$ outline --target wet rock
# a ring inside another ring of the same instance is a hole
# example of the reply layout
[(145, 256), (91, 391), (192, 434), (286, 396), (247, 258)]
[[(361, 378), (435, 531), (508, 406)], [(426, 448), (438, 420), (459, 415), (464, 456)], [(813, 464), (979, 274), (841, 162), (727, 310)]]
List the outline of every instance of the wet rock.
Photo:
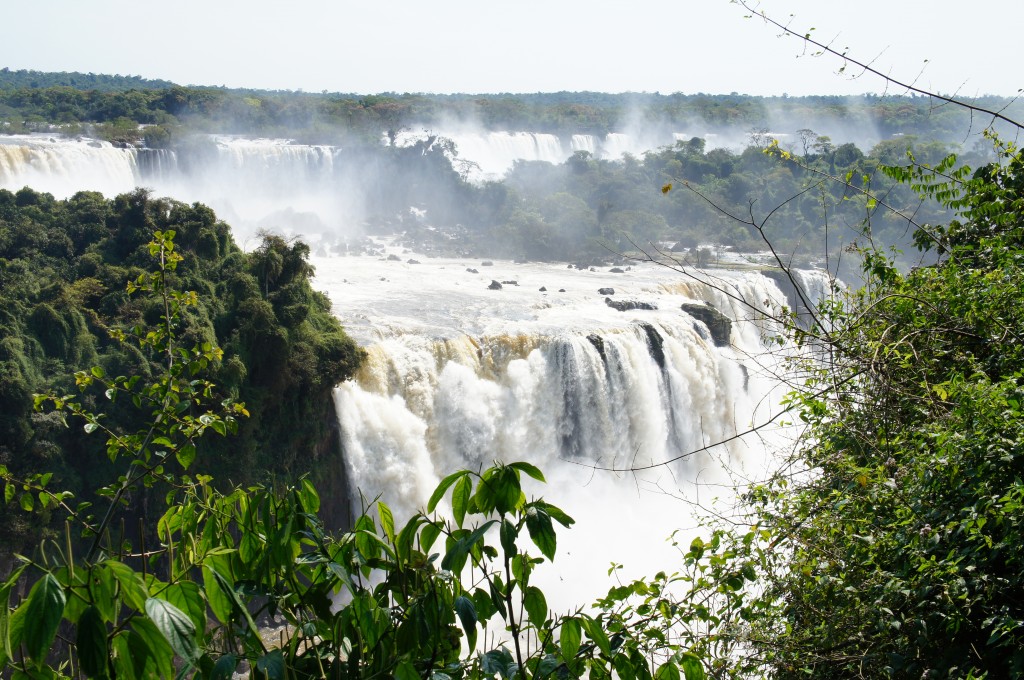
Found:
[(411, 265), (421, 264), (421, 262), (417, 260), (413, 259), (410, 259), (406, 262)]
[(633, 310), (657, 310), (657, 306), (651, 303), (633, 300), (623, 300), (617, 301), (606, 297), (605, 300), (606, 305), (615, 309), (621, 312)]
[(564, 288), (560, 288), (558, 292), (562, 293), (566, 292)]
[(547, 290), (545, 286), (543, 286), (538, 290), (541, 292), (547, 292)]
[(587, 336), (587, 340), (594, 346), (601, 358), (603, 363), (607, 363), (607, 360), (603, 338), (595, 334), (591, 334)]
[(609, 270), (610, 273), (624, 273), (624, 270), (618, 267), (614, 267)]
[(394, 254), (391, 254), (387, 256), (387, 260), (390, 261), (400, 261), (400, 257)]
[(598, 290), (598, 294), (607, 296), (616, 294), (614, 288), (608, 287), (603, 287)]
[(468, 268), (467, 267), (466, 272), (470, 273), (475, 274), (479, 273), (477, 269), (473, 268)]
[(500, 290), (504, 287), (501, 283), (496, 280), (492, 280), (488, 287), (489, 289), (494, 290)]
[(660, 369), (665, 370), (666, 362), (663, 346), (665, 341), (662, 336), (654, 326), (648, 323), (641, 323), (640, 325), (646, 336), (649, 353)]
[(519, 285), (517, 281), (515, 280), (505, 280), (501, 282), (501, 283), (505, 285), (512, 285), (517, 286)]
[(732, 321), (726, 316), (709, 304), (683, 303), (680, 309), (706, 325), (716, 346), (728, 346), (730, 342)]
[(481, 266), (493, 266), (493, 261), (487, 260), (481, 262)]

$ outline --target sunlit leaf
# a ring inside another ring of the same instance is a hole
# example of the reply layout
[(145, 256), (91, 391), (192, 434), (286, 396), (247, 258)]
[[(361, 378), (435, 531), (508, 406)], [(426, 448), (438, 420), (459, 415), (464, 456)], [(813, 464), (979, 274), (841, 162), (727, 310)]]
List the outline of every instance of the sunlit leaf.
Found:
[(427, 512), (433, 512), (439, 502), (444, 495), (448, 488), (462, 477), (469, 474), (468, 471), (462, 470), (454, 473), (444, 478), (438, 485), (428, 501), (427, 508)]
[(145, 610), (150, 619), (158, 629), (178, 655), (187, 661), (194, 662), (198, 660), (199, 650), (196, 638), (196, 626), (187, 614), (169, 602), (158, 598), (149, 598), (145, 604)]
[(66, 600), (65, 594), (62, 586), (52, 574), (48, 573), (34, 585), (24, 606), (26, 607), (23, 641), (28, 654), (36, 663), (39, 668), (45, 660), (55, 637), (58, 626), (61, 620)]
[(567, 662), (574, 658), (579, 650), (581, 642), (581, 627), (579, 621), (575, 618), (568, 618), (562, 621), (559, 636), (559, 643), (561, 648), (563, 660)]

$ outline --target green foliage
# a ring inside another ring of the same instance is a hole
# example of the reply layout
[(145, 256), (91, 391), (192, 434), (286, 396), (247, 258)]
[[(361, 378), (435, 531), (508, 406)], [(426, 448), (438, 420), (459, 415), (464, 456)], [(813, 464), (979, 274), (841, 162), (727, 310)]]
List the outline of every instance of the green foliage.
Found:
[(750, 642), (743, 652), (749, 666), (770, 677), (1016, 677), (1024, 673), (1024, 580), (1023, 461), (1022, 374), (1024, 255), (1019, 207), (1024, 204), (1024, 163), (1017, 148), (996, 143), (998, 161), (972, 174), (949, 157), (933, 165), (886, 169), (892, 177), (933, 198), (957, 215), (943, 227), (918, 223), (914, 239), (921, 248), (934, 249), (939, 262), (904, 273), (879, 251), (865, 252), (865, 286), (821, 310), (820, 323), (804, 335), (806, 346), (821, 350), (806, 367), (812, 377), (792, 401), (808, 429), (803, 444), (782, 474), (748, 493), (760, 534), (746, 546), (764, 551), (751, 565), (756, 568), (759, 614), (744, 625)]
[[(169, 313), (180, 313), (177, 350), (196, 347), (199, 354), (176, 358), (197, 368), (204, 362), (221, 388), (247, 405), (254, 418), (241, 424), (237, 443), (200, 442), (199, 471), (242, 484), (271, 478), (294, 479), (337, 452), (329, 390), (356, 370), (362, 354), (336, 321), (325, 297), (311, 289), (307, 246), (267, 235), (258, 251), (247, 256), (234, 245), (228, 227), (207, 207), (154, 198), (140, 190), (108, 201), (95, 192), (81, 192), (63, 202), (25, 188), (16, 194), (0, 190), (0, 435), (0, 463), (19, 476), (51, 472), (57, 485), (84, 500), (109, 479), (113, 469), (102, 443), (65, 428), (52, 415), (32, 414), (30, 394), (54, 387), (63, 394), (76, 387), (68, 375), (98, 365), (103, 375), (86, 374), (92, 388), (75, 400), (83, 410), (95, 410), (109, 389), (125, 403), (107, 418), (89, 427), (134, 430), (151, 417), (148, 402), (120, 396), (127, 385), (122, 375), (148, 379), (167, 367), (166, 350), (155, 341), (124, 343), (139, 328), (155, 326)], [(0, 563), (37, 541), (36, 532), (48, 528), (51, 517), (25, 514), (10, 506), (0, 509)], [(170, 298), (169, 308), (155, 298), (131, 293), (157, 284), (145, 272), (151, 257), (149, 242), (159, 233), (173, 265), (165, 274), (172, 289), (192, 289), (203, 293), (187, 299)], [(285, 266), (274, 281), (256, 282), (268, 252), (281, 259)], [(161, 507), (135, 494), (132, 509), (148, 508), (146, 524), (153, 527)], [(38, 505), (40, 499), (19, 492), (20, 508)], [(218, 344), (225, 351), (207, 355)], [(195, 454), (185, 450), (183, 462)]]

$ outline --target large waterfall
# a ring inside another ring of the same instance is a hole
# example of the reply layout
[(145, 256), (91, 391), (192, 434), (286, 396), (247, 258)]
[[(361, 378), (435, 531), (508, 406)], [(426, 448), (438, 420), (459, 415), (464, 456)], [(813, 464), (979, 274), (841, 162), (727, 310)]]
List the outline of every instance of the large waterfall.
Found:
[[(368, 349), (369, 358), (357, 379), (337, 387), (336, 395), (349, 483), (369, 501), (380, 495), (403, 517), (423, 507), (438, 479), (455, 469), (485, 467), (493, 460), (529, 460), (544, 470), (552, 484), (533, 490), (562, 505), (580, 521), (564, 538), (572, 557), (557, 566), (563, 605), (596, 595), (612, 558), (641, 571), (655, 564), (671, 570), (672, 550), (665, 540), (674, 530), (691, 528), (694, 502), (709, 507), (715, 497), (732, 498), (732, 484), (762, 476), (780, 433), (768, 428), (749, 438), (734, 436), (779, 414), (778, 358), (763, 341), (777, 330), (759, 312), (766, 304), (785, 304), (786, 297), (773, 281), (757, 272), (719, 272), (705, 281), (698, 271), (677, 272), (647, 263), (619, 273), (567, 269), (563, 266), (499, 262), (487, 267), (478, 262), (432, 259), (414, 263), (363, 256), (315, 259), (318, 285), (329, 294), (349, 331)], [(706, 322), (680, 309), (683, 303), (715, 308), (732, 321), (728, 344), (717, 345)], [(606, 300), (643, 303), (656, 309), (615, 310)], [(645, 471), (621, 472), (675, 459), (672, 463)], [(491, 280), (512, 282), (490, 290)], [(818, 275), (804, 275), (812, 285)]]
[[(735, 484), (761, 477), (782, 434), (770, 426), (744, 438), (737, 435), (778, 416), (780, 357), (764, 343), (776, 330), (763, 314), (766, 303), (800, 308), (793, 290), (750, 268), (700, 273), (637, 263), (621, 272), (580, 270), (551, 265), (427, 259), (383, 242), (377, 255), (314, 259), (317, 285), (328, 293), (347, 329), (367, 348), (369, 358), (357, 379), (338, 387), (335, 393), (349, 483), (367, 499), (384, 496), (400, 517), (423, 506), (438, 479), (453, 470), (486, 466), (493, 460), (529, 460), (543, 469), (551, 484), (529, 490), (563, 506), (579, 523), (560, 539), (558, 606), (578, 604), (598, 594), (610, 560), (617, 558), (639, 575), (653, 567), (671, 569), (675, 556), (666, 536), (693, 527), (693, 505), (712, 506), (715, 497), (732, 498)], [(180, 200), (206, 202), (234, 227), (244, 246), (245, 225), (294, 224), (296, 232), (316, 233), (318, 226), (343, 226), (358, 210), (358, 174), (335, 147), (292, 144), (286, 141), (209, 138), (182, 152), (117, 148), (105, 143), (34, 136), (0, 136), (0, 188), (17, 190), (26, 185), (62, 197), (87, 188), (113, 195), (141, 185)], [(576, 150), (627, 149), (630, 139), (492, 133), (487, 139), (462, 140), (460, 150), (503, 163), (518, 157), (555, 161)], [(806, 271), (798, 277), (815, 298), (824, 278)], [(731, 321), (726, 339), (708, 324), (719, 313)]]

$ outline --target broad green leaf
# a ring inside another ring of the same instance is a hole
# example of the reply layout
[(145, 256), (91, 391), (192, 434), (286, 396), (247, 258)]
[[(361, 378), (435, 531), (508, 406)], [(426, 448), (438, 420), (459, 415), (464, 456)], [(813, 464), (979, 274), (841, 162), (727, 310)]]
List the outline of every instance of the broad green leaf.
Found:
[(594, 642), (606, 657), (611, 655), (610, 642), (600, 620), (587, 616), (583, 616), (581, 620), (583, 627), (587, 633), (588, 637)]
[(575, 618), (567, 618), (562, 621), (560, 632), (559, 643), (561, 648), (563, 661), (569, 662), (575, 657), (579, 650), (582, 638), (581, 633), (581, 627), (579, 621)]
[(499, 536), (501, 545), (505, 555), (515, 555), (517, 552), (516, 542), (517, 532), (515, 525), (507, 519), (503, 519), (500, 529)]
[(636, 680), (636, 672), (632, 661), (629, 656), (623, 653), (617, 653), (613, 660), (613, 666), (620, 680)]
[(413, 546), (413, 542), (417, 531), (423, 520), (420, 515), (416, 515), (408, 521), (399, 533), (396, 540), (396, 550), (400, 558), (405, 559), (410, 559)]
[(446, 554), (442, 560), (442, 568), (450, 570), (454, 573), (460, 573), (473, 546), (480, 540), (490, 527), (495, 524), (498, 520), (491, 520), (477, 528), (470, 534), (459, 539), (451, 549)]
[(546, 481), (541, 471), (533, 465), (525, 462), (514, 462), (509, 465), (509, 467), (522, 471), (532, 478), (545, 483)]
[(237, 666), (237, 658), (232, 654), (225, 654), (218, 659), (210, 675), (210, 680), (231, 680)]
[(282, 651), (281, 649), (275, 649), (257, 660), (256, 665), (256, 677), (268, 680), (285, 680), (285, 664)]
[(23, 636), (23, 640), (27, 653), (36, 663), (37, 667), (41, 667), (49, 651), (55, 637), (58, 626), (61, 620), (66, 600), (63, 588), (52, 574), (48, 573), (34, 585), (24, 606), (26, 610)]
[(475, 609), (479, 620), (487, 621), (497, 612), (492, 599), (490, 593), (480, 588), (476, 588), (473, 593), (472, 597)]
[(453, 489), (452, 502), (452, 507), (455, 521), (458, 527), (462, 528), (472, 493), (472, 484), (469, 476), (463, 476), (458, 481)]
[(548, 610), (545, 596), (541, 590), (534, 586), (529, 586), (525, 590), (523, 603), (528, 615), (530, 621), (539, 628), (544, 624), (547, 619)]
[(494, 508), (501, 514), (511, 513), (518, 505), (522, 495), (519, 477), (515, 470), (509, 467), (501, 468), (495, 478), (496, 483)]
[(115, 635), (111, 641), (111, 648), (114, 671), (114, 676), (119, 680), (133, 680), (144, 677), (147, 661), (153, 670), (151, 675), (155, 675), (155, 664), (151, 658), (148, 650), (137, 634), (132, 631), (125, 630)]
[(159, 596), (172, 604), (189, 616), (197, 631), (204, 631), (207, 623), (207, 607), (200, 588), (196, 582), (190, 581), (170, 584)]
[(76, 649), (81, 669), (90, 677), (106, 677), (108, 669), (109, 652), (106, 626), (98, 609), (91, 605), (83, 611), (77, 622), (76, 639)]
[(255, 565), (259, 562), (261, 557), (266, 553), (266, 547), (264, 541), (256, 531), (250, 531), (248, 530), (243, 532), (238, 545), (239, 555), (242, 562), (247, 565)]
[(129, 636), (129, 644), (132, 654), (142, 657), (145, 661), (146, 672), (142, 677), (154, 677), (154, 671), (148, 670), (151, 668), (155, 670), (156, 677), (167, 678), (173, 677), (174, 671), (174, 651), (155, 624), (151, 620), (137, 616), (130, 625), (133, 635)]
[(219, 622), (227, 624), (231, 619), (232, 609), (232, 603), (230, 598), (223, 590), (219, 581), (215, 578), (213, 570), (211, 568), (204, 566), (202, 571), (207, 601), (211, 610)]
[(420, 535), (420, 545), (423, 552), (428, 552), (433, 545), (439, 535), (441, 530), (439, 526), (433, 523), (429, 522), (423, 525)]
[(655, 680), (680, 680), (680, 676), (679, 669), (674, 662), (670, 660), (659, 667), (654, 676)]
[[(115, 579), (120, 586), (121, 598), (137, 610), (143, 612), (148, 596), (148, 591), (142, 580), (142, 575), (136, 572), (126, 565), (115, 560), (107, 560), (102, 563), (103, 568)], [(109, 615), (107, 620), (112, 620), (115, 616)]]
[(421, 680), (419, 674), (411, 662), (407, 659), (403, 659), (396, 667), (393, 673), (395, 680)]
[(194, 445), (190, 444), (184, 444), (174, 453), (177, 460), (182, 467), (187, 470), (195, 460), (196, 456), (196, 450)]
[(477, 485), (474, 497), (474, 502), (481, 513), (487, 515), (496, 510), (500, 514), (507, 514), (513, 511), (518, 505), (522, 494), (517, 471), (511, 467), (503, 466), (489, 468), (483, 473)]
[(299, 494), (301, 503), (305, 512), (310, 514), (314, 514), (318, 512), (320, 507), (320, 498), (312, 482), (308, 478), (303, 477), (300, 483)]
[(535, 544), (549, 560), (553, 560), (556, 552), (557, 542), (550, 515), (545, 511), (532, 506), (527, 514), (527, 527), (531, 538)]
[(477, 614), (476, 609), (472, 600), (465, 596), (459, 596), (454, 603), (454, 607), (467, 637), (467, 641), (470, 649), (474, 648), (477, 635)]
[[(367, 558), (378, 558), (382, 550), (388, 557), (393, 559), (396, 557), (393, 549), (386, 541), (374, 532), (364, 531), (356, 531), (357, 542), (357, 546), (360, 539), (366, 539), (360, 550)], [(374, 545), (378, 549), (373, 549)]]
[[(212, 582), (215, 582), (223, 596), (228, 600), (230, 609), (232, 612), (238, 612), (245, 621), (251, 633), (258, 637), (259, 631), (248, 609), (238, 596), (237, 592), (231, 583), (218, 571), (212, 568), (204, 567), (204, 577), (207, 570), (212, 577)], [(220, 620), (225, 621), (230, 620), (226, 618)]]
[(541, 679), (549, 677), (561, 664), (560, 660), (554, 655), (548, 654), (543, 657), (537, 665), (533, 678)]
[(470, 474), (465, 469), (451, 474), (444, 478), (438, 485), (428, 501), (427, 512), (433, 512), (437, 505), (443, 497), (448, 488), (462, 477)]
[(508, 677), (508, 668), (514, 661), (509, 651), (503, 648), (499, 648), (486, 652), (481, 658), (481, 668), (485, 674), (490, 675), (499, 674), (503, 677)]
[(382, 501), (378, 501), (377, 506), (381, 527), (391, 543), (395, 543), (395, 534), (393, 514), (388, 506)]
[(10, 636), (10, 622), (9, 597), (13, 584), (6, 584), (0, 588), (0, 668), (3, 668), (8, 660), (13, 657)]
[(188, 662), (196, 662), (200, 655), (196, 637), (196, 628), (189, 616), (168, 601), (156, 598), (149, 598), (145, 604), (145, 610), (150, 619), (155, 625), (177, 654)]
[(359, 517), (356, 522), (352, 534), (354, 535), (356, 548), (363, 557), (367, 559), (374, 559), (380, 557), (379, 541), (377, 541), (376, 526), (372, 518), (364, 514)]
[(21, 606), (12, 612), (9, 617), (9, 634), (10, 650), (17, 650), (20, 646), (22, 642), (25, 625), (27, 607)]
[(563, 526), (567, 528), (574, 524), (575, 520), (558, 507), (543, 501), (539, 501), (535, 504), (542, 509), (553, 519)]
[(706, 676), (703, 666), (699, 658), (692, 654), (687, 653), (681, 660), (681, 664), (685, 680), (705, 680)]

